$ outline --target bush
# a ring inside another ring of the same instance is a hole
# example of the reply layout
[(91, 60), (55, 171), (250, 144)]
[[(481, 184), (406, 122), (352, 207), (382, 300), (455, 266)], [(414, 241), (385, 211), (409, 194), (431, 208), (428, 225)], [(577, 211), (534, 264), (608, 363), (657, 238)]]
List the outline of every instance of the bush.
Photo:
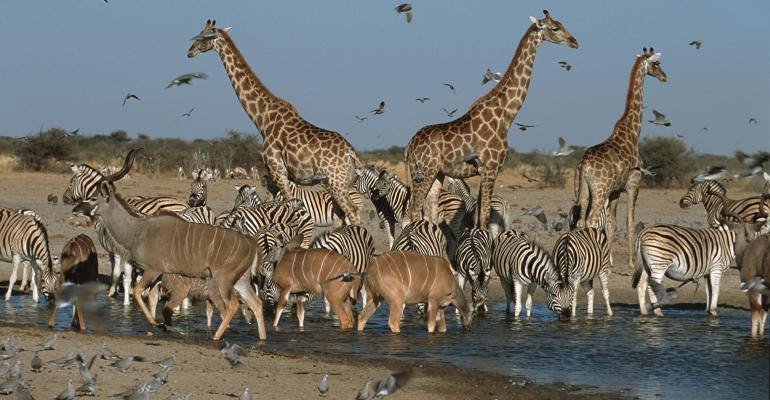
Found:
[(655, 176), (647, 176), (643, 177), (643, 182), (652, 187), (667, 187), (672, 185), (683, 186), (689, 184), (691, 178), (696, 171), (694, 155), (693, 151), (688, 149), (683, 141), (676, 138), (666, 137), (652, 137), (643, 139), (639, 147), (640, 155), (646, 168), (651, 169), (655, 172)]
[(64, 160), (68, 158), (71, 152), (71, 143), (65, 135), (65, 131), (59, 128), (52, 128), (45, 132), (41, 132), (37, 135), (22, 139), (22, 142), (16, 146), (15, 153), (19, 161), (18, 167), (25, 169), (36, 171), (50, 170), (50, 163), (55, 160)]

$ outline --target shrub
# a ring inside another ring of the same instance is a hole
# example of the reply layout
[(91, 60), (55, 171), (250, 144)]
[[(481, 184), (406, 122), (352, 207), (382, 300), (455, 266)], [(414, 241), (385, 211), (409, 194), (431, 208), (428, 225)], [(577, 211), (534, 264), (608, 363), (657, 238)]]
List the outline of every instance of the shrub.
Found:
[(639, 151), (646, 168), (654, 170), (655, 175), (643, 177), (643, 183), (649, 186), (656, 187), (665, 187), (674, 185), (681, 186), (687, 185), (693, 175), (696, 171), (695, 162), (693, 151), (688, 149), (683, 141), (676, 138), (668, 137), (652, 137), (650, 138), (644, 138), (640, 144)]
[(51, 161), (58, 160), (64, 160), (68, 158), (71, 152), (71, 144), (69, 138), (65, 135), (65, 131), (59, 128), (52, 128), (45, 132), (41, 132), (37, 135), (29, 137), (16, 146), (15, 153), (19, 161), (18, 167), (35, 171), (49, 170)]

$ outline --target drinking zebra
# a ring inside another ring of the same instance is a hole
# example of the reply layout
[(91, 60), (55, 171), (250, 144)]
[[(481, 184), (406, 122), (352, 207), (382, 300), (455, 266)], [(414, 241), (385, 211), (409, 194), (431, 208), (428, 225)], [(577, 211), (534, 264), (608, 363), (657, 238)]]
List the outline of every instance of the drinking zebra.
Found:
[(506, 297), (506, 312), (510, 313), (510, 303), (514, 299), (514, 316), (518, 318), (521, 311), (521, 295), (526, 288), (527, 295), (525, 306), (527, 318), (531, 316), (532, 295), (538, 286), (544, 290), (549, 308), (562, 318), (569, 317), (572, 300), (571, 286), (564, 285), (549, 252), (525, 234), (511, 230), (506, 230), (497, 237), (492, 255), (492, 264), (499, 278)]
[[(345, 224), (349, 224), (349, 220), (345, 216), (341, 208), (334, 202), (333, 198), (327, 190), (318, 191), (299, 186), (293, 182), (288, 181), (288, 187), (291, 194), (294, 198), (301, 200), (305, 208), (310, 215), (316, 227), (327, 227), (334, 226), (336, 221), (339, 226), (344, 219)], [(268, 191), (273, 196), (274, 200), (280, 201), (285, 200), (279, 190), (277, 186), (269, 176), (265, 175), (262, 180), (262, 184)], [(362, 208), (364, 199), (362, 195), (354, 190), (349, 192), (352, 201), (359, 213)]]
[(735, 200), (726, 198), (726, 190), (719, 182), (709, 180), (697, 183), (692, 183), (688, 189), (687, 193), (679, 200), (679, 207), (685, 209), (702, 202), (707, 213), (709, 226), (716, 228), (721, 225), (722, 211), (724, 204), (725, 212), (734, 214), (740, 217), (742, 222), (749, 222), (759, 217), (766, 218), (759, 206), (764, 203), (764, 210), (770, 210), (770, 199), (764, 199), (760, 196), (754, 196), (742, 199)]
[(655, 316), (663, 316), (658, 299), (665, 300), (667, 296), (666, 290), (661, 283), (664, 275), (676, 281), (698, 283), (702, 278), (706, 278), (706, 292), (707, 296), (706, 311), (713, 316), (717, 316), (717, 305), (721, 276), (735, 260), (736, 242), (748, 242), (762, 232), (762, 223), (737, 224), (729, 223), (716, 228), (695, 229), (668, 224), (658, 224), (650, 226), (641, 231), (635, 240), (636, 267), (632, 280), (632, 288), (637, 289), (641, 316), (648, 315), (644, 294), (648, 294)]
[(237, 230), (246, 235), (253, 237), (263, 228), (272, 224), (283, 223), (292, 228), (289, 237), (300, 235), (303, 237), (301, 247), (308, 248), (312, 242), (314, 226), (312, 219), (299, 200), (294, 199), (289, 201), (275, 201), (261, 204), (256, 208), (241, 207), (231, 212), (220, 226)]
[(0, 208), (0, 261), (11, 262), (13, 267), (5, 297), (6, 302), (11, 299), (13, 286), (16, 280), (18, 269), (23, 260), (32, 264), (31, 282), (33, 302), (37, 303), (39, 299), (37, 283), (37, 273), (41, 273), (41, 279), (47, 281), (54, 275), (48, 241), (47, 232), (44, 226), (34, 218), (9, 209)]
[[(476, 227), (478, 222), (478, 203), (476, 198), (471, 194), (470, 189), (466, 182), (462, 179), (449, 177), (447, 175), (448, 185), (448, 191), (461, 197), (466, 206), (467, 225)], [(507, 221), (510, 221), (508, 213), (509, 209), (508, 204), (500, 195), (492, 195), (490, 198), (490, 217), (488, 227), (493, 238), (497, 237), (499, 233), (509, 228)]]
[[(310, 248), (325, 248), (336, 251), (346, 257), (356, 268), (357, 272), (362, 273), (366, 270), (366, 266), (371, 262), (374, 256), (375, 246), (373, 237), (364, 227), (357, 225), (350, 225), (338, 229), (334, 231), (326, 232), (315, 239)], [(362, 284), (360, 296), (364, 305), (366, 304), (366, 293)], [(325, 303), (325, 312), (329, 314), (330, 308), (328, 302)], [(358, 298), (357, 292), (353, 298)]]
[(488, 307), (485, 303), (492, 271), (491, 258), (494, 245), (492, 235), (487, 231), (482, 229), (472, 228), (465, 233), (459, 240), (457, 245), (454, 268), (460, 289), (463, 289), (466, 282), (471, 283), (471, 299), (473, 303), (473, 310), (479, 310), (488, 311)]
[(198, 178), (193, 180), (191, 184), (189, 197), (187, 203), (189, 207), (197, 207), (206, 206), (207, 200), (207, 184), (199, 175)]

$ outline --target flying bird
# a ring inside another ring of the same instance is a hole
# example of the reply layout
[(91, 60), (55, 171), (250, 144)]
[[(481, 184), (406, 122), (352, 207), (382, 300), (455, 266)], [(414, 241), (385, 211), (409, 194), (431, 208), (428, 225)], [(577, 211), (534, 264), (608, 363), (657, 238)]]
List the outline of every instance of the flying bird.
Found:
[(752, 292), (759, 293), (766, 296), (770, 294), (770, 289), (764, 281), (763, 277), (759, 276), (754, 276), (747, 282), (740, 282), (740, 288), (741, 292), (746, 293)]
[(382, 100), (379, 104), (378, 108), (375, 109), (370, 112), (375, 115), (380, 115), (384, 113), (385, 111), (385, 102), (383, 101)]
[(355, 117), (359, 123), (363, 122), (369, 118), (367, 117), (360, 117), (359, 115), (355, 115)]
[(708, 127), (704, 127), (703, 126), (702, 131), (709, 131), (709, 128)]
[(455, 112), (459, 109), (454, 109), (450, 111), (445, 108), (442, 108), (442, 110), (446, 113), (449, 118), (454, 117)]
[(527, 178), (528, 183), (539, 182), (541, 182), (540, 181), (527, 175), (526, 173), (522, 173), (522, 175), (526, 180)]
[(770, 160), (770, 153), (761, 152), (753, 156), (750, 156), (741, 151), (736, 151), (735, 156), (741, 164), (748, 168), (745, 171), (734, 175), (735, 179), (747, 178), (758, 174), (763, 171), (763, 164)]
[(685, 137), (681, 134), (677, 133), (676, 135), (678, 138), (682, 138), (682, 139)]
[(452, 84), (448, 83), (444, 83), (441, 85), (447, 86), (455, 95), (456, 93), (455, 87)]
[(756, 119), (752, 117), (753, 118), (749, 118), (749, 124), (754, 124), (756, 125), (758, 123)]
[(328, 392), (329, 388), (328, 374), (324, 374), (324, 375), (321, 380), (317, 385), (316, 387), (320, 394), (324, 395)]
[(653, 120), (648, 120), (648, 122), (658, 125), (666, 126), (667, 127), (671, 125), (671, 122), (665, 118), (665, 115), (661, 113), (656, 110), (652, 110), (653, 115), (654, 113), (655, 119)]
[(514, 123), (519, 127), (518, 129), (522, 131), (526, 131), (528, 128), (532, 128), (537, 126), (535, 125), (531, 125), (518, 123)]
[(79, 128), (76, 129), (72, 131), (65, 131), (64, 135), (69, 137), (78, 135), (79, 131)]
[(415, 99), (417, 101), (421, 103), (425, 103), (425, 102), (430, 100), (431, 99), (427, 97), (424, 97)]
[(700, 40), (696, 40), (689, 42), (689, 45), (695, 47), (695, 49), (700, 49), (701, 45), (702, 45), (702, 41)]
[(658, 165), (653, 165), (655, 166), (645, 167), (639, 167), (640, 172), (645, 176), (649, 176), (651, 177), (656, 175), (656, 173), (657, 172), (653, 171), (662, 167)]
[(412, 5), (409, 3), (405, 3), (398, 5), (395, 9), (396, 12), (400, 14), (404, 14), (406, 18), (407, 23), (411, 23), (413, 16), (413, 12)]
[(719, 180), (727, 178), (729, 174), (726, 168), (721, 166), (716, 166), (711, 168), (707, 171), (693, 177), (693, 182), (697, 183), (706, 181), (711, 180)]
[(568, 146), (564, 138), (560, 137), (558, 139), (559, 146), (559, 150), (553, 152), (553, 156), (556, 157), (566, 156), (574, 152), (574, 150), (573, 146)]
[(123, 100), (122, 105), (124, 107), (129, 99), (134, 99), (138, 101), (142, 100), (138, 97), (138, 96), (130, 92), (126, 94)]
[(205, 79), (208, 77), (207, 74), (200, 72), (196, 73), (189, 73), (181, 75), (173, 79), (165, 88), (167, 89), (173, 86), (180, 86), (184, 84), (190, 85), (193, 78), (194, 79)]
[(192, 112), (196, 109), (194, 107), (192, 108), (187, 112), (182, 114), (181, 117), (191, 117)]
[(572, 67), (572, 65), (565, 61), (559, 61), (558, 64), (567, 71), (570, 71)]
[(484, 73), (483, 78), (481, 82), (481, 85), (485, 85), (487, 83), (491, 81), (499, 82), (502, 78), (502, 74), (499, 72), (494, 72), (490, 70), (492, 69), (487, 68), (486, 72)]

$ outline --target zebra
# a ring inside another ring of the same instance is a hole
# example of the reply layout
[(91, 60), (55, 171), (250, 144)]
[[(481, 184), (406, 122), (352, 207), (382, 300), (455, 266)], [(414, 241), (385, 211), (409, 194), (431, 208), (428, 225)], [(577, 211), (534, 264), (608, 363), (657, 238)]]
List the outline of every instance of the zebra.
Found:
[(636, 266), (632, 279), (632, 288), (637, 289), (641, 315), (646, 316), (647, 312), (644, 293), (648, 294), (655, 316), (663, 316), (658, 298), (664, 301), (670, 296), (662, 285), (662, 280), (664, 275), (676, 281), (699, 283), (701, 278), (706, 278), (707, 298), (706, 311), (713, 316), (717, 316), (717, 303), (721, 277), (735, 260), (736, 248), (736, 240), (749, 241), (762, 232), (760, 223), (754, 224), (725, 224), (717, 228), (694, 229), (670, 224), (656, 224), (648, 227), (641, 231), (635, 241)]
[[(707, 213), (709, 226), (715, 228), (721, 226), (721, 220), (723, 205), (726, 205), (726, 212), (735, 214), (739, 216), (743, 222), (748, 222), (758, 218), (766, 218), (766, 216), (760, 208), (763, 203), (763, 199), (760, 195), (737, 200), (730, 199), (726, 198), (726, 190), (720, 183), (710, 180), (697, 183), (692, 183), (688, 189), (687, 193), (679, 200), (679, 207), (685, 209), (702, 202)], [(770, 200), (764, 199), (764, 210), (770, 210)], [(725, 197), (724, 202), (721, 197)]]
[[(468, 219), (466, 224), (476, 228), (478, 219), (478, 208), (477, 199), (471, 194), (470, 189), (465, 181), (460, 178), (454, 178), (447, 176), (448, 182), (448, 191), (461, 197), (466, 206), (466, 215)], [(490, 198), (490, 208), (491, 212), (488, 227), (493, 238), (497, 237), (499, 233), (509, 228), (508, 224), (509, 218), (509, 207), (507, 202), (500, 195), (492, 195)]]
[(47, 232), (43, 224), (39, 222), (34, 218), (10, 209), (0, 208), (0, 261), (13, 262), (13, 269), (9, 280), (8, 289), (5, 295), (5, 301), (10, 300), (13, 286), (16, 280), (18, 269), (23, 260), (32, 264), (31, 284), (33, 302), (38, 303), (39, 297), (36, 275), (40, 271), (42, 284), (55, 280), (55, 275), (52, 268), (52, 260), (48, 241)]
[[(350, 223), (342, 210), (334, 201), (332, 197), (327, 190), (318, 191), (299, 186), (293, 182), (288, 181), (289, 191), (293, 197), (302, 201), (305, 208), (311, 216), (316, 227), (330, 227), (335, 225), (335, 221), (344, 221), (346, 225)], [(264, 175), (261, 183), (275, 199), (279, 201), (285, 200), (277, 186), (270, 176)], [(362, 208), (364, 199), (362, 195), (354, 190), (349, 191), (350, 197), (359, 213)]]
[(472, 228), (465, 233), (459, 240), (457, 246), (454, 266), (459, 286), (462, 290), (466, 282), (470, 282), (471, 286), (471, 297), (475, 310), (483, 309), (484, 313), (489, 310), (485, 303), (492, 271), (491, 258), (494, 245), (492, 235), (487, 230)]
[(293, 237), (299, 235), (303, 236), (301, 248), (308, 248), (312, 242), (313, 236), (314, 225), (309, 213), (303, 208), (299, 200), (294, 199), (289, 201), (275, 201), (262, 204), (256, 208), (251, 208), (241, 207), (231, 212), (220, 226), (228, 228), (234, 229), (248, 236), (254, 237), (263, 228), (271, 224), (279, 223), (283, 223), (292, 228), (289, 237)]
[(189, 222), (196, 223), (215, 225), (215, 217), (212, 210), (207, 206), (201, 206), (197, 207), (191, 207), (177, 213), (181, 218)]
[[(19, 288), (18, 290), (25, 293), (27, 286), (30, 282), (28, 278), (30, 274), (32, 267), (29, 261), (23, 260), (22, 263), (22, 275)], [(9, 208), (3, 207), (0, 206), (0, 208), (9, 212), (14, 212), (18, 214), (25, 215), (31, 217), (42, 226), (44, 224), (41, 216), (35, 211), (30, 209), (22, 208), (14, 210)]]
[(190, 194), (187, 203), (189, 207), (197, 207), (206, 206), (207, 200), (207, 184), (205, 180), (201, 179), (199, 174), (199, 178), (193, 180), (190, 187)]
[[(380, 227), (386, 229), (388, 236), (388, 246), (392, 249), (395, 241), (395, 227), (397, 223), (404, 228), (410, 222), (406, 212), (410, 195), (410, 189), (394, 175), (389, 174), (386, 170), (378, 172), (372, 168), (365, 168), (356, 171), (358, 175), (354, 185), (356, 191), (370, 198), (381, 221)], [(442, 227), (446, 234), (451, 234), (449, 239), (454, 238), (454, 242), (465, 232), (465, 207), (460, 197), (446, 191), (442, 191), (439, 196), (439, 203), (438, 207), (440, 219), (445, 223)]]
[(255, 208), (264, 202), (263, 201), (258, 194), (256, 188), (248, 185), (235, 185), (236, 196), (234, 202), (233, 211), (241, 207)]
[[(368, 265), (372, 260), (374, 256), (375, 246), (373, 237), (364, 227), (356, 225), (349, 225), (333, 231), (326, 232), (315, 239), (310, 248), (324, 248), (336, 251), (346, 257), (356, 268), (357, 272), (364, 273)], [(365, 289), (362, 284), (361, 291), (362, 304), (366, 305), (366, 294)], [(325, 304), (325, 310), (327, 315), (331, 309), (327, 301)], [(354, 294), (353, 298), (358, 298), (357, 294)]]
[(525, 287), (527, 295), (525, 306), (527, 319), (531, 316), (532, 295), (538, 286), (544, 290), (549, 308), (561, 318), (568, 317), (572, 298), (570, 290), (571, 286), (564, 285), (549, 252), (543, 248), (534, 240), (523, 233), (512, 230), (506, 230), (497, 237), (492, 254), (492, 264), (506, 296), (506, 312), (510, 314), (510, 303), (514, 299), (514, 316), (518, 318), (521, 311), (521, 295)]

